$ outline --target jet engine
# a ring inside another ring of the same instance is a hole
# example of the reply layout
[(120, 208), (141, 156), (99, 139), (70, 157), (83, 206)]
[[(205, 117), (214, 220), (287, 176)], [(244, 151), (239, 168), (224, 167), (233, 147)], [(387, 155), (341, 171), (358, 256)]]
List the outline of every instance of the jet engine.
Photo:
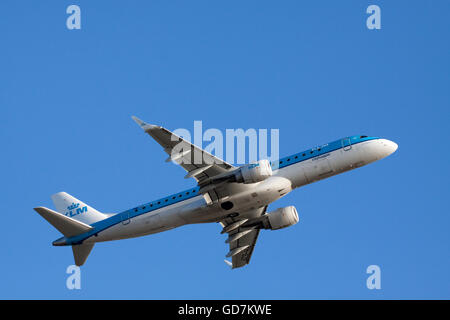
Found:
[(240, 168), (235, 174), (236, 183), (237, 182), (246, 184), (250, 184), (262, 181), (273, 175), (272, 174), (272, 169), (269, 161), (265, 159), (264, 160), (260, 160), (254, 163), (246, 165)]
[(266, 217), (263, 221), (264, 228), (274, 230), (285, 228), (293, 225), (299, 222), (298, 212), (294, 206), (287, 206), (289, 207), (280, 208), (264, 215)]

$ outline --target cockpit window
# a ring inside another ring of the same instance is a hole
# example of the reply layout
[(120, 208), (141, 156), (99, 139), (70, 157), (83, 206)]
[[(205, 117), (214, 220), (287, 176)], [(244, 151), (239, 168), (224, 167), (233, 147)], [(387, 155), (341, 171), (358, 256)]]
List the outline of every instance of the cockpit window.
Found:
[(361, 138), (367, 138), (369, 136), (363, 135), (361, 136), (359, 137)]

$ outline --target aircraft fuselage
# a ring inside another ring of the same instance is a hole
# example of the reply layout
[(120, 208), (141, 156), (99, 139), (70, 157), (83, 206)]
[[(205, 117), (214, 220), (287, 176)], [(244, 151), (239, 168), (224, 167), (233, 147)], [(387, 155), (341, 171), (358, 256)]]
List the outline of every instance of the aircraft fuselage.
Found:
[(199, 186), (125, 211), (111, 216), (106, 219), (92, 224), (93, 230), (76, 236), (57, 240), (59, 244), (69, 245), (81, 243), (89, 243), (122, 239), (136, 237), (164, 231), (188, 224), (199, 223), (218, 222), (228, 217), (238, 216), (249, 219), (256, 218), (258, 213), (255, 209), (265, 207), (297, 188), (365, 165), (388, 156), (397, 149), (397, 145), (391, 141), (374, 137), (354, 136), (339, 140), (286, 157), (272, 163), (273, 175), (265, 180), (257, 183), (249, 184), (234, 183), (233, 192), (213, 201), (210, 192), (203, 194), (199, 192)]

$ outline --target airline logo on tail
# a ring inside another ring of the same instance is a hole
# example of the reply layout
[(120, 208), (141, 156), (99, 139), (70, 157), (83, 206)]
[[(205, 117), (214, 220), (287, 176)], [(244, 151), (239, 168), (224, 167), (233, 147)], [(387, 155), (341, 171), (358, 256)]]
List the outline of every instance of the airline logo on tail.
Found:
[(82, 213), (87, 213), (88, 211), (87, 206), (79, 207), (80, 205), (79, 203), (75, 204), (76, 203), (71, 203), (73, 204), (67, 207), (67, 208), (69, 211), (65, 213), (66, 216), (71, 217), (78, 215)]

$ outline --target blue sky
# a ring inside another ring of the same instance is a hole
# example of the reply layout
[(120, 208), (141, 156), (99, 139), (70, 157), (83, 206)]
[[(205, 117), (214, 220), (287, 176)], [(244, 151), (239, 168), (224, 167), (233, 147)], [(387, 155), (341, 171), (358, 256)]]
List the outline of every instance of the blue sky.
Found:
[[(450, 47), (449, 42), (448, 1), (201, 1), (21, 1), (0, 2), (0, 136), (2, 142), (0, 204), (3, 226), (0, 237), (2, 252), (0, 298), (113, 299), (354, 299), (450, 298), (450, 219), (448, 207), (449, 152), (448, 145)], [(203, 128), (279, 128), (281, 157), (352, 134), (366, 134), (388, 138), (400, 144), (397, 153), (379, 162), (296, 190), (270, 207), (296, 205), (301, 223), (280, 231), (262, 231), (249, 266), (232, 271), (222, 262), (227, 249), (219, 224), (193, 225), (142, 238), (97, 244), (82, 271), (82, 289), (70, 291), (65, 286), (67, 266), (73, 263), (71, 249), (50, 246), (61, 235), (31, 209), (38, 205), (53, 207), (49, 195), (64, 190), (103, 212), (117, 212), (193, 186), (195, 181), (183, 179), (184, 170), (166, 162), (163, 150), (137, 127), (130, 115), (173, 129), (186, 128), (192, 131), (194, 119), (203, 121)], [(365, 10), (371, 3), (381, 6), (382, 30), (367, 30)], [(66, 29), (66, 9), (72, 3), (82, 7), (82, 30)], [(373, 264), (381, 266), (381, 290), (366, 289), (366, 267)]]

